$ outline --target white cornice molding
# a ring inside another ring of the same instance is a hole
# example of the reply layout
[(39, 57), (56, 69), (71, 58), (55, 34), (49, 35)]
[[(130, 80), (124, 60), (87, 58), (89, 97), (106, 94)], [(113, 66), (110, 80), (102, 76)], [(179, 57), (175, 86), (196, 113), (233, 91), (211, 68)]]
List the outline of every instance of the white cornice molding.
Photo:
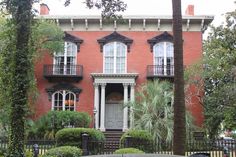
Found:
[[(58, 25), (65, 31), (172, 31), (172, 16), (168, 15), (146, 16), (145, 15), (133, 16), (131, 15), (125, 16), (120, 20), (116, 20), (106, 21), (102, 20), (101, 16), (84, 16), (72, 15), (68, 16), (58, 15), (44, 15), (36, 17), (36, 19), (44, 19), (55, 20)], [(183, 26), (183, 31), (204, 31), (213, 20), (215, 16), (209, 15), (199, 15), (195, 16), (182, 16)]]

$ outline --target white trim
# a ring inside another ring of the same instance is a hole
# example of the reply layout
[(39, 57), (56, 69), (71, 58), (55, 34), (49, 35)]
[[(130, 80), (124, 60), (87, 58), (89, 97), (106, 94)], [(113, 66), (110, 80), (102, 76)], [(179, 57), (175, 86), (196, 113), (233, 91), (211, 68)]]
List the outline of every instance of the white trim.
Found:
[[(96, 31), (100, 30), (105, 31), (116, 31), (114, 30), (123, 31), (128, 31), (132, 30), (137, 31), (143, 31), (143, 20), (146, 19), (146, 26), (149, 26), (144, 29), (147, 31), (157, 31), (155, 30), (164, 31), (172, 31), (172, 24), (173, 26), (172, 16), (168, 15), (137, 15), (127, 15), (129, 16), (124, 15), (122, 19), (127, 20), (135, 21), (136, 25), (130, 25), (130, 23), (129, 22), (125, 23), (121, 20), (121, 22), (117, 21), (117, 25), (118, 26), (114, 27), (114, 21), (112, 21), (108, 24), (102, 24), (101, 26), (101, 16), (94, 16), (88, 15), (80, 16), (68, 15), (70, 16), (60, 15), (40, 15), (42, 16), (37, 16), (36, 19), (48, 19), (55, 20), (60, 27), (65, 31), (72, 31), (70, 30), (79, 31)], [(204, 31), (212, 21), (213, 21), (214, 17), (213, 15), (198, 15), (196, 16), (183, 16), (182, 19), (183, 31)], [(187, 28), (186, 24), (189, 19), (190, 21), (189, 30), (187, 30)], [(71, 26), (71, 19), (73, 19), (73, 29)], [(161, 21), (160, 25), (157, 24), (159, 20)], [(204, 25), (202, 25), (202, 20), (204, 20)], [(100, 27), (97, 26), (99, 25)]]

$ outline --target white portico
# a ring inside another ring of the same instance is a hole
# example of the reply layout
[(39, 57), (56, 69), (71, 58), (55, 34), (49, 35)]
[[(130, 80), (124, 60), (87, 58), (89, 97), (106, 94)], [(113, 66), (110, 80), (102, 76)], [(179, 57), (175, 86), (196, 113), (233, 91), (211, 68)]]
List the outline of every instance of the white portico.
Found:
[(137, 73), (117, 74), (92, 73), (91, 76), (93, 77), (94, 81), (94, 109), (97, 111), (95, 115), (95, 128), (105, 132), (106, 129), (110, 129), (121, 130), (126, 131), (128, 128), (129, 116), (129, 112), (127, 107), (124, 107), (124, 104), (128, 101), (134, 101), (135, 99), (135, 87), (136, 83), (135, 82), (138, 75)]

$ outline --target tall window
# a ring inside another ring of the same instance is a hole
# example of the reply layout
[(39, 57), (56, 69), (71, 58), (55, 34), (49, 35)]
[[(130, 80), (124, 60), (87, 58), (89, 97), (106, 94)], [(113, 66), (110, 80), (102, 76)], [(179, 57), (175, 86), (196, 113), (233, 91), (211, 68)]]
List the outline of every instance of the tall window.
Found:
[(173, 48), (173, 43), (169, 42), (161, 42), (154, 45), (154, 63), (155, 67), (154, 70), (154, 74), (161, 75), (174, 75), (174, 65)]
[(77, 48), (76, 44), (69, 42), (65, 42), (65, 47), (64, 52), (59, 52), (54, 55), (54, 63), (53, 70), (54, 74), (59, 75), (75, 75), (76, 73), (76, 62)]
[(126, 73), (126, 56), (127, 52), (126, 45), (120, 42), (113, 42), (106, 44), (104, 47), (104, 61), (103, 65), (104, 69), (104, 73)]
[(65, 90), (61, 90), (56, 92), (52, 95), (52, 110), (62, 111), (67, 110), (74, 111), (75, 109), (76, 99), (76, 95), (72, 92)]

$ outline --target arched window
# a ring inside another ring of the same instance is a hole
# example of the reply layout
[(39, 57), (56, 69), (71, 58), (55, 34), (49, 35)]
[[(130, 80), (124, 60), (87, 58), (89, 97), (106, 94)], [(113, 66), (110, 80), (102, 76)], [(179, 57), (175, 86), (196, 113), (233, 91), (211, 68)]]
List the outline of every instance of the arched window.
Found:
[(75, 109), (76, 99), (76, 95), (74, 93), (67, 90), (59, 90), (61, 91), (56, 91), (52, 96), (52, 110), (57, 110), (59, 111), (64, 110), (62, 111), (67, 110), (74, 111)]
[(69, 42), (65, 42), (65, 45), (64, 52), (61, 52), (55, 53), (54, 57), (54, 61), (53, 72), (55, 75), (72, 75), (76, 74), (76, 63), (77, 49), (77, 45), (75, 43)]
[(104, 45), (104, 46), (103, 66), (104, 67), (103, 69), (104, 73), (126, 73), (127, 68), (126, 67), (126, 62), (127, 50), (126, 45), (120, 42), (111, 42)]
[(154, 62), (155, 68), (154, 73), (158, 75), (174, 75), (174, 64), (173, 47), (173, 43), (169, 42), (160, 42), (156, 44), (155, 43), (153, 50), (154, 48)]

